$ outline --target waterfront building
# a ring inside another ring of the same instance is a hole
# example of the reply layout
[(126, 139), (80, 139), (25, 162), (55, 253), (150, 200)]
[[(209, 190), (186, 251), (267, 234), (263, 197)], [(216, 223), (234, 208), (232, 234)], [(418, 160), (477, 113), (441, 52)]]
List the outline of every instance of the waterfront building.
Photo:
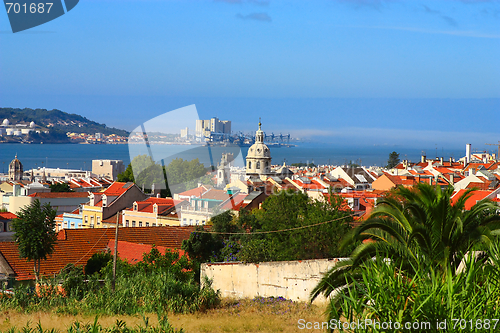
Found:
[(222, 121), (215, 117), (208, 120), (196, 120), (195, 131), (196, 137), (210, 139), (214, 136), (218, 137), (229, 136), (231, 133), (231, 121), (226, 120)]

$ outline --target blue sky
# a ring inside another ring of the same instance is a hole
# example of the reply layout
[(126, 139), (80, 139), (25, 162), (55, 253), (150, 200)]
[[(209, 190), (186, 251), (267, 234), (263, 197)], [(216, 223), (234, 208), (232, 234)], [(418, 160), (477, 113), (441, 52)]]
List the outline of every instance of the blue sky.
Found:
[(0, 13), (0, 106), (10, 107), (56, 108), (114, 126), (131, 130), (140, 124), (167, 111), (195, 103), (201, 118), (216, 117), (232, 120), (234, 130), (253, 131), (260, 116), (268, 132), (290, 131), (295, 134), (327, 142), (348, 142), (360, 144), (402, 144), (423, 149), (437, 145), (463, 146), (468, 142), (482, 149), (493, 149), (483, 143), (500, 141), (500, 1), (371, 1), (367, 0), (283, 1), (270, 0), (170, 1), (82, 0), (72, 11), (53, 21), (26, 31), (12, 34), (5, 11)]

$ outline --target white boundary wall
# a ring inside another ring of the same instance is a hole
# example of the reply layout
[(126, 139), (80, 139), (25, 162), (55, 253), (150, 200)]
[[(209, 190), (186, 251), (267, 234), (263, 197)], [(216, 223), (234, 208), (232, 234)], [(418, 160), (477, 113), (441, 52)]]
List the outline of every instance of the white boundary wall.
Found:
[[(206, 263), (201, 265), (201, 277), (206, 276), (214, 281), (212, 286), (214, 290), (220, 290), (222, 297), (237, 298), (253, 298), (257, 296), (268, 297), (272, 296), (276, 297), (280, 296), (295, 301), (309, 301), (309, 296), (312, 289), (317, 285), (324, 273), (333, 267), (340, 259), (317, 259), (313, 260), (290, 261), (270, 262), (265, 262), (257, 264), (251, 263)], [(319, 296), (315, 302), (326, 302), (324, 296)]]

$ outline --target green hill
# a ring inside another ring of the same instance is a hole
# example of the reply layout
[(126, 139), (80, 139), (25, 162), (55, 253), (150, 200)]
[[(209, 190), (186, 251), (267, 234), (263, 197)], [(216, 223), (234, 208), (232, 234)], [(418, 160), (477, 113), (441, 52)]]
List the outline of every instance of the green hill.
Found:
[(35, 122), (36, 125), (58, 132), (88, 133), (89, 134), (102, 133), (106, 135), (115, 134), (121, 136), (128, 136), (129, 132), (119, 129), (107, 127), (105, 124), (101, 124), (76, 114), (71, 114), (55, 109), (51, 110), (41, 109), (34, 109), (26, 108), (22, 109), (18, 108), (0, 108), (0, 122), (7, 118), (11, 124)]

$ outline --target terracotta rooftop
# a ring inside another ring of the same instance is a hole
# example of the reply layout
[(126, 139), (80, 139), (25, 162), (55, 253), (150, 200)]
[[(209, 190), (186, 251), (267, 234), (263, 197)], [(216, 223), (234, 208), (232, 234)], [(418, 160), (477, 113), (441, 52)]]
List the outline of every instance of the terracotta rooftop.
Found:
[(128, 183), (122, 182), (115, 182), (107, 188), (104, 192), (107, 196), (119, 196), (125, 192), (131, 187), (135, 184), (131, 182)]
[[(493, 192), (492, 191), (482, 190), (472, 191), (472, 196), (467, 200), (465, 204), (465, 208), (466, 210), (470, 210), (476, 203), (484, 199), (489, 195)], [(454, 194), (451, 200), (453, 205), (454, 204), (455, 204), (458, 200), (460, 196), (464, 194), (466, 190), (459, 190), (458, 192)]]
[[(50, 276), (57, 273), (69, 263), (77, 265), (85, 265), (88, 260), (94, 253), (106, 250), (108, 245), (109, 240), (115, 238), (115, 228), (103, 228), (101, 229), (63, 229), (57, 235), (58, 240), (56, 242), (53, 254), (41, 262), (41, 275)], [(181, 227), (165, 226), (163, 227), (154, 227), (120, 228), (118, 236), (120, 241), (124, 241), (137, 244), (145, 244), (161, 246), (174, 249), (180, 249), (183, 240), (188, 238), (195, 227)], [(33, 271), (33, 262), (28, 262), (24, 259), (19, 258), (17, 246), (15, 242), (0, 242), (0, 252), (3, 256), (16, 275), (17, 280), (29, 280), (35, 278)]]
[[(142, 261), (144, 254), (150, 252), (153, 246), (148, 244), (138, 244), (125, 241), (118, 241), (118, 256), (122, 259), (127, 261), (132, 264)], [(113, 255), (115, 251), (115, 240), (111, 238), (108, 242), (108, 247)], [(160, 246), (155, 246), (161, 254), (164, 255), (168, 247)], [(176, 249), (169, 249), (173, 250), (179, 254), (179, 258), (185, 254), (184, 250)]]
[(30, 197), (41, 198), (77, 198), (88, 197), (88, 193), (86, 192), (39, 192), (29, 195)]
[(10, 212), (0, 212), (0, 220), (9, 220), (17, 218), (17, 215), (14, 214)]

